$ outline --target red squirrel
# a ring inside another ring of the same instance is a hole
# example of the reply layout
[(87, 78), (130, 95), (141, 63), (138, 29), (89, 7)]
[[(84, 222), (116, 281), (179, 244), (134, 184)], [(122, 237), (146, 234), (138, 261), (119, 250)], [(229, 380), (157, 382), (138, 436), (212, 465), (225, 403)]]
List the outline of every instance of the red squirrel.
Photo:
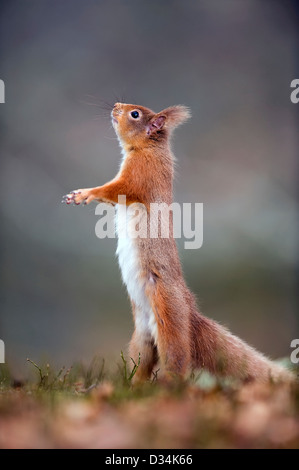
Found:
[[(171, 230), (169, 238), (130, 238), (118, 238), (117, 253), (123, 280), (126, 285), (131, 302), (135, 327), (129, 348), (130, 357), (137, 363), (140, 356), (140, 362), (133, 381), (148, 381), (159, 361), (162, 376), (167, 380), (173, 377), (184, 379), (190, 371), (203, 368), (219, 377), (231, 377), (242, 381), (255, 380), (266, 382), (270, 379), (293, 380), (293, 374), (267, 358), (216, 322), (202, 315), (198, 310), (195, 298), (188, 288), (184, 280), (175, 239)], [(111, 113), (112, 123), (122, 148), (123, 158), (119, 172), (111, 181), (99, 187), (75, 190), (63, 197), (67, 204), (88, 204), (92, 201), (111, 203), (118, 206), (118, 196), (126, 196), (125, 204), (142, 203), (145, 208), (145, 216), (150, 217), (150, 204), (154, 202), (171, 204), (173, 200), (173, 173), (174, 157), (170, 147), (170, 138), (174, 129), (190, 117), (189, 109), (184, 106), (173, 106), (156, 113), (146, 107), (116, 102)]]

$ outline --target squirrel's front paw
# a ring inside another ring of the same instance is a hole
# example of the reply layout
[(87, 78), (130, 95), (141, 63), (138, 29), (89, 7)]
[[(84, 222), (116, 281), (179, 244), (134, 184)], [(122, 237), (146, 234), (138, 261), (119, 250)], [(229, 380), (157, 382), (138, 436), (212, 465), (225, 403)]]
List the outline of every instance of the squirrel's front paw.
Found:
[(89, 204), (94, 198), (93, 194), (91, 189), (80, 189), (72, 191), (70, 193), (64, 196), (63, 195), (62, 203), (70, 204), (75, 203), (73, 204), (79, 205), (83, 202), (83, 205)]

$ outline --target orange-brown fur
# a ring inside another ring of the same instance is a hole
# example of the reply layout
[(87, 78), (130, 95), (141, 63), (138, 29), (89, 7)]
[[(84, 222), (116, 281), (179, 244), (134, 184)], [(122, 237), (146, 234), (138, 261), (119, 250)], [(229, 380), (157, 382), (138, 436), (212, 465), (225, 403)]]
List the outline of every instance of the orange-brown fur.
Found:
[[(145, 292), (155, 316), (158, 333), (156, 343), (153, 338), (142, 334), (135, 329), (130, 345), (130, 356), (137, 362), (140, 353), (141, 361), (135, 379), (143, 381), (149, 378), (159, 360), (165, 375), (183, 377), (192, 369), (204, 368), (219, 376), (229, 376), (244, 380), (256, 379), (262, 381), (274, 378), (292, 379), (292, 374), (274, 363), (230, 333), (222, 326), (199, 313), (193, 296), (184, 281), (175, 240), (171, 234), (170, 238), (145, 238), (136, 240), (141, 266), (140, 282), (145, 286)], [(117, 204), (119, 195), (125, 195), (127, 205), (137, 202), (144, 203), (149, 215), (150, 203), (155, 202), (171, 204), (172, 200), (173, 166), (173, 157), (170, 147), (170, 137), (174, 128), (185, 121), (189, 116), (189, 110), (182, 106), (175, 106), (157, 113), (141, 106), (116, 103), (112, 112), (113, 124), (125, 154), (125, 158), (119, 172), (113, 180), (100, 187), (76, 190), (66, 196), (66, 203), (89, 203), (93, 200)], [(142, 117), (133, 120), (130, 113), (136, 109)], [(135, 318), (135, 306), (132, 298), (133, 317)]]

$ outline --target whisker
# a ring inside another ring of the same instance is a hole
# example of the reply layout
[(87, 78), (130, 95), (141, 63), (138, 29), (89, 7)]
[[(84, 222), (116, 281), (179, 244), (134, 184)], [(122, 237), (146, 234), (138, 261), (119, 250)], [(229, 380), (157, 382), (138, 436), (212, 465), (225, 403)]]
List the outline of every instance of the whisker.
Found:
[(122, 93), (121, 96), (121, 102), (125, 103), (126, 102), (126, 98), (124, 93)]
[(112, 108), (113, 110), (114, 104), (112, 104), (104, 100), (100, 99), (99, 101), (101, 102), (103, 107), (106, 107), (107, 110), (108, 108), (111, 112)]
[(96, 97), (92, 95), (88, 95), (87, 93), (86, 97), (87, 99), (86, 100), (84, 99), (80, 100), (81, 103), (100, 108), (111, 112), (111, 109), (112, 111), (114, 105), (102, 99)]
[(118, 141), (118, 139), (119, 138), (115, 137), (104, 136), (106, 135), (102, 136), (106, 139), (110, 140), (114, 140)]
[(116, 102), (122, 102), (121, 98), (114, 92), (112, 94), (115, 101)]
[(115, 93), (114, 91), (113, 94), (112, 92), (114, 98), (116, 102), (124, 103), (128, 102), (126, 100), (126, 97), (124, 93), (119, 94), (121, 95)]

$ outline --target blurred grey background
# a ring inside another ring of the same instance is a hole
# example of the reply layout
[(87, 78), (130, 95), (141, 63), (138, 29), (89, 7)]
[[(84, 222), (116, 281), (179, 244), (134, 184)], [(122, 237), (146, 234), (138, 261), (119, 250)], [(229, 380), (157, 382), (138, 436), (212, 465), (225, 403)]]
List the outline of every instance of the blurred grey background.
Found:
[(0, 20), (1, 76), (6, 86), (6, 103), (0, 106), (1, 130), (1, 225), (2, 249), (0, 338), (5, 341), (7, 360), (17, 375), (26, 375), (26, 358), (67, 366), (78, 360), (88, 363), (96, 353), (114, 362), (128, 343), (132, 329), (130, 308), (115, 257), (116, 240), (98, 240), (95, 235), (95, 205), (84, 207), (68, 207), (60, 203), (62, 195), (73, 189), (104, 184), (116, 174), (119, 164), (120, 150), (101, 99), (112, 103), (118, 99), (147, 106), (157, 111), (174, 104), (186, 104), (192, 109), (193, 119), (176, 132), (173, 144), (178, 161), (174, 200), (181, 202), (204, 202), (204, 244), (200, 250), (184, 250), (180, 242), (180, 253), (187, 281), (198, 297), (202, 312), (219, 321), (262, 351), (274, 357), (290, 354), (290, 341), (299, 336), (296, 273), (298, 269), (297, 231), (297, 205), (298, 106), (290, 102), (290, 82), (297, 77), (296, 58), (298, 54), (298, 7), (291, 1), (234, 0), (162, 1), (15, 0), (1, 2)]

